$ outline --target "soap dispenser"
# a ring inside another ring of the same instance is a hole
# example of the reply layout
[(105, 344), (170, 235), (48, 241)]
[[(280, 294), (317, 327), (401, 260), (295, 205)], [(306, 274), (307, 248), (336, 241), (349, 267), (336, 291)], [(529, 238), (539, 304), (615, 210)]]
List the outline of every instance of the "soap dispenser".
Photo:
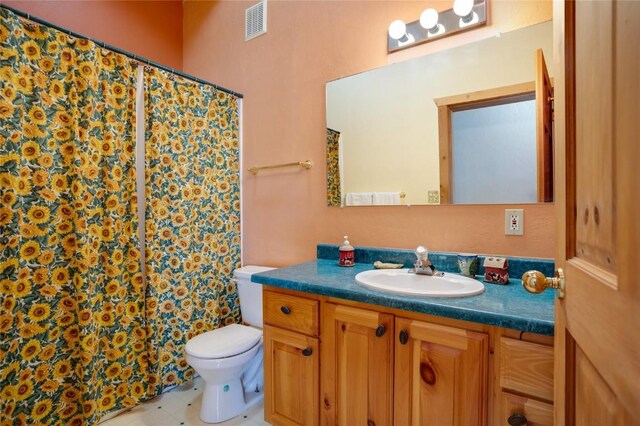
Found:
[(339, 249), (339, 266), (354, 266), (355, 261), (354, 256), (354, 247), (349, 244), (348, 236), (344, 236), (344, 240), (342, 244)]

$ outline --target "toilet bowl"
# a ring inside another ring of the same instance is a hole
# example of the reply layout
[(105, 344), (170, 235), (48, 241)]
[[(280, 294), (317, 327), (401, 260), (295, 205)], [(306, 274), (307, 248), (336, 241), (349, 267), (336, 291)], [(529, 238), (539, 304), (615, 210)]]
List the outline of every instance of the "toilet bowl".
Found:
[(246, 266), (234, 271), (239, 293), (240, 305), (243, 321), (251, 325), (233, 324), (195, 336), (187, 342), (185, 349), (187, 362), (202, 378), (205, 384), (200, 415), (201, 420), (206, 423), (217, 423), (225, 421), (241, 414), (263, 399), (262, 301), (262, 285), (251, 283), (251, 274), (272, 269), (268, 267)]

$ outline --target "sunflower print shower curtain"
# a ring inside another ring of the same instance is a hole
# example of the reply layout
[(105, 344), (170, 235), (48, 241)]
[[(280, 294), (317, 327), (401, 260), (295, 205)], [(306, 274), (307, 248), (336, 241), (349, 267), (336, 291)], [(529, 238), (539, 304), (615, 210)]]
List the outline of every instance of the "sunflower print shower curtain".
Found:
[(25, 21), (9, 11), (0, 8), (0, 259), (0, 421), (1, 425), (46, 424), (82, 425), (96, 423), (104, 412), (130, 406), (147, 397), (148, 356), (144, 312), (144, 292), (138, 247), (134, 155), (136, 66), (124, 56), (50, 28)]
[(181, 78), (155, 68), (145, 68), (146, 184), (146, 239), (147, 313), (151, 372), (151, 382), (160, 393), (164, 388), (189, 380), (194, 373), (185, 360), (185, 344), (192, 336), (241, 320), (233, 270), (240, 266), (240, 226), (238, 104), (236, 97), (212, 87)]

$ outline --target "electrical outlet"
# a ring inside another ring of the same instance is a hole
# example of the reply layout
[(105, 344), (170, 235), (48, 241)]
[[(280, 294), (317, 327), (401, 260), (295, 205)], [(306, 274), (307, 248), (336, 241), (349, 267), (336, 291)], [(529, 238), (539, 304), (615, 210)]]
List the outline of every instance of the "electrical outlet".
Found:
[(523, 235), (524, 227), (523, 213), (523, 209), (505, 209), (505, 235)]

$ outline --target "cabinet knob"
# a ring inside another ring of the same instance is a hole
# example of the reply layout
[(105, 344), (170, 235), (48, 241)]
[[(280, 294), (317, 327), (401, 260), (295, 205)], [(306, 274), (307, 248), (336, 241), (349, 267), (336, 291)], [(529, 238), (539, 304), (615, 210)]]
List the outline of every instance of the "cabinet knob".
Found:
[(375, 334), (377, 337), (381, 337), (385, 334), (386, 330), (386, 326), (382, 324), (378, 326), (375, 332)]
[(284, 313), (286, 315), (290, 314), (292, 309), (287, 306), (283, 305), (280, 309), (282, 313)]
[(510, 416), (507, 421), (510, 426), (523, 426), (527, 425), (527, 420), (525, 416), (521, 414), (517, 413)]
[(368, 419), (367, 422), (367, 426), (375, 426), (375, 422), (372, 420)]
[(312, 355), (313, 351), (312, 348), (306, 348), (302, 350), (302, 355), (304, 356), (308, 356)]
[(409, 333), (405, 330), (401, 330), (399, 334), (399, 340), (402, 345), (403, 345), (407, 344), (409, 336)]

